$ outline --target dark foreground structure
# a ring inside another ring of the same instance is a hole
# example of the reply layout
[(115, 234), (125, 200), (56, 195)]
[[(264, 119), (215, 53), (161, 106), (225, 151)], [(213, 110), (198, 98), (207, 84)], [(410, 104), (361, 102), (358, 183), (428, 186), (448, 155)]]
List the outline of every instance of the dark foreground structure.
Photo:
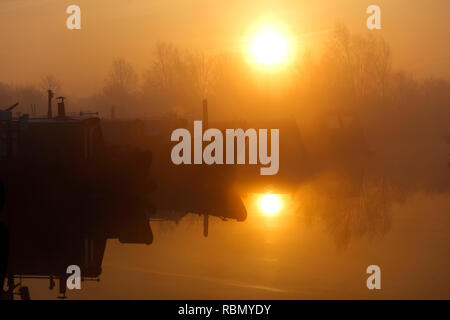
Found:
[[(199, 175), (195, 172), (158, 168), (159, 174), (151, 170), (152, 155), (151, 146), (162, 152), (156, 145), (151, 143), (147, 146), (121, 142), (124, 133), (120, 129), (121, 125), (138, 127), (136, 123), (127, 121), (110, 128), (117, 138), (105, 143), (100, 119), (92, 116), (66, 117), (63, 98), (58, 105), (58, 116), (54, 118), (30, 119), (26, 116), (14, 120), (9, 111), (1, 111), (0, 126), (0, 265), (1, 294), (3, 298), (12, 299), (16, 293), (24, 299), (30, 299), (28, 287), (22, 287), (20, 280), (24, 278), (41, 278), (50, 280), (50, 290), (55, 286), (55, 280), (59, 280), (59, 290), (61, 297), (65, 297), (68, 266), (79, 265), (84, 280), (95, 279), (102, 273), (102, 262), (107, 239), (118, 239), (121, 243), (152, 244), (153, 237), (149, 221), (155, 219), (178, 220), (188, 212), (203, 213), (205, 218), (205, 236), (208, 232), (208, 215), (214, 215), (224, 219), (231, 218), (241, 221), (246, 219), (246, 210), (239, 196), (228, 191), (228, 185), (225, 180), (207, 174)], [(160, 179), (160, 187), (163, 191), (159, 209), (155, 194), (158, 184), (155, 178)], [(5, 277), (7, 281), (7, 290), (3, 292)], [(193, 174), (197, 175), (195, 181), (191, 181)]]
[(105, 148), (98, 117), (31, 120), (26, 119), (2, 121), (0, 127), (2, 137), (1, 180), (4, 202), (1, 213), (2, 229), (2, 269), (6, 269), (8, 292), (11, 296), (16, 287), (14, 277), (49, 277), (53, 287), (53, 278), (61, 279), (60, 292), (64, 295), (66, 270), (69, 265), (79, 265), (84, 278), (94, 278), (100, 275), (103, 256), (107, 239), (117, 238), (124, 243), (152, 243), (153, 237), (148, 221), (148, 212), (153, 208), (146, 196), (151, 185), (148, 172), (151, 160), (151, 153), (147, 151), (113, 152)]
[[(82, 280), (96, 280), (102, 272), (102, 260), (108, 239), (118, 239), (121, 243), (152, 244), (153, 238), (150, 221), (157, 220), (180, 221), (188, 212), (202, 215), (204, 223), (204, 235), (208, 236), (209, 216), (244, 221), (248, 214), (241, 197), (250, 192), (265, 192), (288, 193), (295, 189), (312, 171), (295, 120), (266, 123), (228, 122), (209, 123), (222, 131), (228, 128), (280, 128), (280, 172), (275, 176), (260, 176), (258, 166), (244, 165), (235, 166), (217, 165), (174, 165), (170, 158), (171, 150), (170, 133), (177, 128), (189, 128), (187, 121), (182, 119), (114, 120), (102, 120), (92, 115), (66, 116), (63, 96), (58, 104), (58, 116), (52, 117), (51, 111), (46, 118), (29, 119), (27, 115), (14, 119), (10, 112), (17, 104), (0, 113), (0, 281), (2, 297), (11, 300), (16, 293), (23, 299), (30, 299), (28, 288), (21, 285), (22, 278), (40, 278), (49, 280), (51, 289), (55, 288), (55, 280), (59, 281), (60, 297), (65, 297), (68, 266), (80, 266)], [(6, 280), (6, 291), (2, 292)]]

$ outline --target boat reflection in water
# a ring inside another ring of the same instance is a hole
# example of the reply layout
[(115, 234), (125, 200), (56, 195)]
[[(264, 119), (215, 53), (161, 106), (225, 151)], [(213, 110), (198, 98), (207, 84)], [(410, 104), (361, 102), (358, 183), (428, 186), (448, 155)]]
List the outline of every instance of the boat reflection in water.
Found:
[[(15, 278), (46, 278), (50, 280), (50, 289), (55, 286), (54, 280), (58, 279), (60, 296), (65, 297), (66, 290), (67, 267), (71, 265), (81, 266), (83, 280), (96, 280), (102, 272), (102, 265), (107, 239), (118, 239), (121, 243), (150, 244), (154, 240), (149, 220), (170, 220), (178, 222), (189, 213), (203, 215), (203, 234), (208, 237), (209, 216), (244, 221), (248, 214), (242, 199), (246, 192), (266, 188), (285, 189), (295, 182), (295, 171), (290, 171), (289, 162), (285, 162), (279, 176), (266, 178), (259, 175), (259, 167), (245, 166), (174, 166), (170, 160), (170, 131), (187, 123), (181, 119), (157, 120), (101, 120), (94, 116), (69, 116), (65, 114), (64, 97), (60, 98), (58, 114), (55, 118), (30, 119), (26, 116), (19, 119), (6, 118), (1, 121), (2, 151), (1, 182), (5, 199), (1, 215), (3, 235), (8, 238), (9, 250), (2, 258), (2, 268), (6, 266), (7, 290), (4, 296), (11, 299), (18, 288), (22, 298), (29, 298), (28, 288), (15, 283)], [(280, 157), (290, 144), (281, 140)], [(302, 178), (305, 174), (303, 168), (296, 178)], [(295, 130), (291, 123), (286, 130)], [(291, 143), (298, 140), (290, 139)]]

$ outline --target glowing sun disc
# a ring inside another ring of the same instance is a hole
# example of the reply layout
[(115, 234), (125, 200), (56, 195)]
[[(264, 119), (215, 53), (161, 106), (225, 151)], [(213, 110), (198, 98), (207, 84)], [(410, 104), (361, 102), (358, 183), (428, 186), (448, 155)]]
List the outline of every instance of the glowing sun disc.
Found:
[(288, 57), (289, 49), (289, 41), (285, 36), (275, 29), (271, 28), (266, 28), (261, 31), (257, 34), (252, 37), (250, 41), (250, 56), (252, 61), (264, 65), (274, 65), (282, 63), (286, 61)]
[(268, 216), (272, 216), (279, 212), (281, 208), (282, 204), (280, 197), (276, 195), (272, 194), (266, 194), (261, 197), (261, 198), (259, 202), (259, 206), (263, 213)]

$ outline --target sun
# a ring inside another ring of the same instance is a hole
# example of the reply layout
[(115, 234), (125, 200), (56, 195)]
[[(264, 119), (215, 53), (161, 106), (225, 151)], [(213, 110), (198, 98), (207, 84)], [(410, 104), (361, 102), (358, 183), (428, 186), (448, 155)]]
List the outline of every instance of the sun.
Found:
[(275, 215), (281, 210), (282, 204), (281, 198), (277, 195), (273, 194), (265, 194), (260, 198), (259, 202), (259, 206), (263, 213), (267, 216), (273, 216)]
[(262, 27), (250, 40), (249, 47), (249, 54), (252, 61), (261, 65), (270, 66), (278, 65), (287, 61), (290, 48), (289, 39), (279, 30), (271, 26)]

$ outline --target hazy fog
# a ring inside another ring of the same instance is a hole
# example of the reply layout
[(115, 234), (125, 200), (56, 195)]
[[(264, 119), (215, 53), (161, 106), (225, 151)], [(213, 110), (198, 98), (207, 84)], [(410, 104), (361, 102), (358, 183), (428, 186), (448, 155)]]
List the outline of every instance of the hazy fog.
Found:
[[(207, 2), (199, 0), (179, 1), (114, 0), (76, 1), (82, 10), (82, 30), (70, 31), (65, 28), (66, 8), (74, 1), (58, 0), (2, 0), (0, 6), (0, 81), (22, 85), (37, 83), (41, 76), (50, 73), (62, 80), (67, 94), (83, 96), (92, 94), (102, 85), (114, 57), (124, 57), (139, 71), (151, 66), (155, 43), (161, 41), (173, 43), (183, 49), (198, 50), (211, 54), (226, 52), (241, 52), (243, 39), (252, 26), (261, 21), (283, 21), (297, 39), (300, 52), (306, 48), (315, 51), (320, 50), (324, 37), (337, 21), (345, 23), (353, 32), (365, 31), (367, 1), (304, 1), (300, 0), (282, 1), (215, 1)], [(395, 66), (409, 70), (420, 76), (426, 77), (430, 76), (449, 77), (450, 71), (448, 33), (450, 22), (446, 17), (450, 4), (445, 0), (427, 2), (402, 0), (396, 1), (380, 1), (377, 3), (382, 9), (382, 34), (392, 46)]]

